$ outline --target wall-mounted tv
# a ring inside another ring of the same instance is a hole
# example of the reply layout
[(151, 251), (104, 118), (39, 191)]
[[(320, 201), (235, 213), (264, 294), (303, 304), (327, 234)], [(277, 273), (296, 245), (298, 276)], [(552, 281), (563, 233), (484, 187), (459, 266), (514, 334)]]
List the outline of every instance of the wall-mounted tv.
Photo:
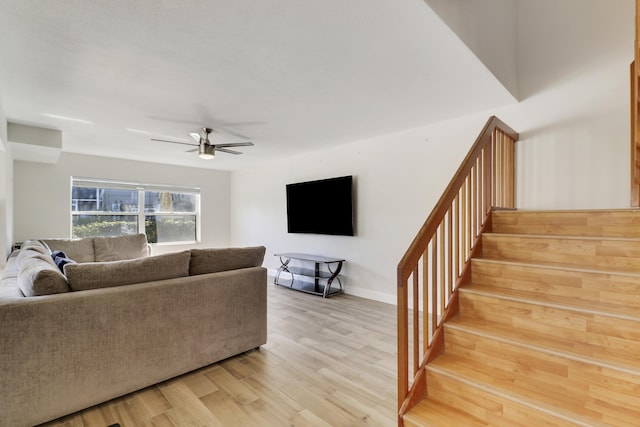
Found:
[(348, 176), (290, 184), (286, 186), (288, 233), (301, 233), (335, 235), (354, 236), (353, 176)]

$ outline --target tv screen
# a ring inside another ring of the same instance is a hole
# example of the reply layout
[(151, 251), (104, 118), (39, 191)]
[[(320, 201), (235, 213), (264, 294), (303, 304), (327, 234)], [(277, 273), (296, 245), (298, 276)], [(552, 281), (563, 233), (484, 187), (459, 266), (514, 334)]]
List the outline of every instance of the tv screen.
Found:
[(353, 209), (352, 176), (344, 176), (335, 178), (290, 184), (286, 185), (288, 233), (302, 233), (354, 236), (354, 220)]

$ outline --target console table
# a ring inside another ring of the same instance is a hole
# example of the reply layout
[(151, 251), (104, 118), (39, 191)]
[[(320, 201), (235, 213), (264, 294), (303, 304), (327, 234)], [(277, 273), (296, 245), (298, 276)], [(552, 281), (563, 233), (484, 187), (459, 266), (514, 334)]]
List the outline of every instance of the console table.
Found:
[[(325, 298), (344, 292), (342, 286), (339, 276), (344, 259), (297, 253), (280, 253), (274, 255), (279, 257), (281, 265), (278, 269), (274, 281), (275, 285), (282, 286), (308, 293), (321, 296)], [(292, 260), (305, 262), (310, 262), (314, 264), (314, 269), (290, 265)], [(335, 280), (340, 287), (330, 287)], [(284, 277), (281, 276), (285, 273)]]

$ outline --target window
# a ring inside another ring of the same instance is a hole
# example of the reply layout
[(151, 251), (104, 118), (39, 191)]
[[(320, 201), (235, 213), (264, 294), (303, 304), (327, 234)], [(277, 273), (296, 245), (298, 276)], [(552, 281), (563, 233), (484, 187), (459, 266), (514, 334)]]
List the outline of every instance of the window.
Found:
[(200, 208), (200, 189), (195, 187), (162, 186), (149, 184), (129, 183), (78, 178), (72, 177), (71, 211), (72, 221), (72, 238), (103, 236), (115, 236), (129, 234), (145, 233), (150, 243), (186, 242), (199, 241)]

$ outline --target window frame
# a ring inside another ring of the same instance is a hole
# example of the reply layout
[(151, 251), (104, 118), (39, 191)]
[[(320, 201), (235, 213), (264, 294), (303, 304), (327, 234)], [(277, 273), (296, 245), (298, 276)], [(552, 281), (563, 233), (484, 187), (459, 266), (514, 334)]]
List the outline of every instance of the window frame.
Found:
[[(133, 216), (137, 218), (138, 233), (146, 234), (146, 218), (150, 216), (160, 217), (165, 216), (193, 216), (195, 220), (195, 240), (191, 240), (149, 243), (153, 245), (162, 246), (186, 244), (196, 244), (201, 243), (201, 192), (200, 187), (194, 186), (167, 184), (160, 184), (120, 181), (115, 180), (72, 176), (70, 182), (70, 238), (73, 238), (73, 229), (74, 217), (83, 215), (94, 216)], [(74, 202), (73, 195), (74, 187), (126, 190), (136, 190), (138, 201), (137, 212), (93, 211), (73, 211)], [(160, 192), (183, 193), (195, 195), (195, 211), (155, 212), (145, 212), (145, 192)]]

